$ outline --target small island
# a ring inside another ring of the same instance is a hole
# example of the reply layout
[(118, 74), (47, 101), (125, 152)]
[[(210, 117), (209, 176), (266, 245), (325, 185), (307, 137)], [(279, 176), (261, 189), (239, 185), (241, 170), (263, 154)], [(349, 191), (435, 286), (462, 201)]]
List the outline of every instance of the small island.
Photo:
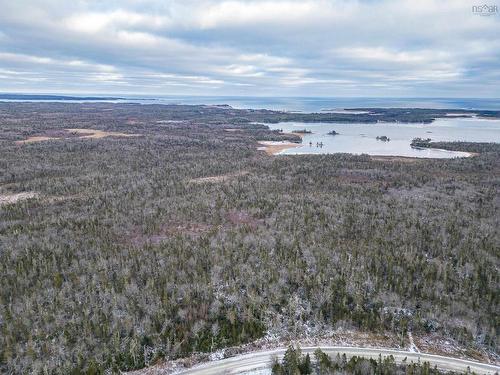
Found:
[(420, 138), (414, 138), (411, 143), (410, 146), (413, 148), (427, 148), (431, 147), (431, 138), (424, 139)]

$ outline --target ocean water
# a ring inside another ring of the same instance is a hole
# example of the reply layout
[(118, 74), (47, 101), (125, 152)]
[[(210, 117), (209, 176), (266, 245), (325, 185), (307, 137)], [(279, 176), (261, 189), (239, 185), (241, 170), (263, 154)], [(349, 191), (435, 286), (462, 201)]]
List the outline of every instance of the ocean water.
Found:
[[(412, 139), (417, 137), (430, 139), (436, 141), (500, 142), (500, 120), (491, 120), (476, 118), (446, 118), (437, 120), (430, 124), (380, 123), (373, 124), (355, 123), (351, 124), (331, 123), (308, 123), (292, 122), (273, 124), (266, 124), (272, 129), (280, 129), (287, 133), (305, 129), (313, 133), (304, 135), (302, 143), (299, 147), (284, 150), (280, 154), (314, 154), (345, 153), (394, 156), (429, 158), (448, 158), (468, 156), (468, 153), (433, 149), (415, 149), (410, 146)], [(377, 140), (377, 136), (386, 136), (391, 140), (387, 142)], [(334, 136), (327, 134), (334, 129), (339, 134)], [(317, 143), (322, 143), (323, 147), (318, 147)]]
[[(500, 98), (368, 98), (356, 97), (352, 98), (298, 97), (278, 97), (224, 96), (136, 96), (114, 95), (118, 97), (124, 97), (124, 100), (109, 100), (105, 102), (119, 102), (150, 104), (194, 104), (218, 105), (227, 104), (235, 108), (265, 109), (286, 111), (317, 112), (328, 110), (337, 110), (347, 108), (374, 107), (385, 108), (432, 108), (455, 109), (471, 109), (500, 110)], [(67, 102), (86, 102), (84, 101), (63, 101)]]
[(471, 109), (500, 110), (500, 99), (467, 99), (437, 98), (332, 98), (310, 97), (245, 97), (223, 96), (162, 96), (150, 101), (142, 100), (138, 101), (142, 103), (181, 104), (199, 104), (216, 105), (227, 104), (235, 108), (267, 109), (284, 111), (317, 112), (349, 108), (375, 107), (382, 108), (432, 108), (455, 109)]

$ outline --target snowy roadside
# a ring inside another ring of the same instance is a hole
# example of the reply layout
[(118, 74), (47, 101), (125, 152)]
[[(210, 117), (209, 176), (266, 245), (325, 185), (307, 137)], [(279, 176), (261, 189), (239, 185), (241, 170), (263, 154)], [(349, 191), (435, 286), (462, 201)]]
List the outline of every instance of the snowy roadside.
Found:
[[(472, 352), (466, 348), (462, 347), (452, 340), (437, 336), (414, 336), (410, 331), (401, 346), (401, 337), (391, 333), (380, 334), (363, 332), (352, 330), (339, 329), (316, 336), (307, 335), (294, 339), (279, 336), (270, 332), (263, 338), (244, 345), (226, 348), (210, 353), (195, 353), (189, 357), (175, 360), (166, 361), (147, 368), (127, 373), (131, 375), (168, 375), (175, 374), (185, 369), (204, 362), (214, 361), (262, 350), (269, 350), (281, 347), (286, 347), (291, 344), (303, 347), (312, 346), (335, 346), (383, 348), (406, 350), (419, 353), (420, 351), (433, 354), (437, 354), (464, 359), (480, 361), (487, 363), (500, 364), (500, 358), (497, 354), (484, 352)], [(264, 369), (261, 375), (268, 375)]]

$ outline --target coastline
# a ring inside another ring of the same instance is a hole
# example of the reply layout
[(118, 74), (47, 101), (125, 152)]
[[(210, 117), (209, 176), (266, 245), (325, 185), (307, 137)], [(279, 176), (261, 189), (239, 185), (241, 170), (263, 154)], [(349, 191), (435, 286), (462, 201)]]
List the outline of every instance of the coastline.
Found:
[[(300, 147), (301, 144), (292, 142), (284, 141), (258, 141), (259, 147), (256, 149), (266, 152), (267, 155), (278, 155), (287, 150), (293, 148)], [(411, 162), (415, 162), (421, 160), (427, 160), (429, 159), (434, 160), (449, 159), (447, 158), (438, 158), (416, 157), (411, 156), (389, 155), (372, 155), (368, 154), (372, 160), (377, 161), (392, 161)], [(479, 155), (479, 153), (472, 152), (456, 151), (467, 155), (459, 156), (454, 157), (457, 158), (466, 158), (475, 157)], [(296, 154), (298, 155), (302, 155), (306, 154), (315, 155), (314, 153), (305, 153), (303, 154)], [(450, 151), (448, 150), (435, 149), (435, 150), (446, 151)]]
[[(266, 152), (267, 155), (277, 155), (286, 150), (291, 148), (295, 148), (301, 146), (301, 143), (298, 143), (289, 141), (258, 141), (258, 145), (262, 145), (256, 149)], [(303, 133), (287, 132), (282, 132), (281, 135), (291, 135), (300, 137), (302, 143), (304, 135)]]
[(292, 148), (299, 147), (300, 145), (301, 144), (297, 143), (286, 141), (258, 141), (258, 145), (262, 145), (256, 149), (266, 152), (267, 155), (276, 155), (287, 149)]

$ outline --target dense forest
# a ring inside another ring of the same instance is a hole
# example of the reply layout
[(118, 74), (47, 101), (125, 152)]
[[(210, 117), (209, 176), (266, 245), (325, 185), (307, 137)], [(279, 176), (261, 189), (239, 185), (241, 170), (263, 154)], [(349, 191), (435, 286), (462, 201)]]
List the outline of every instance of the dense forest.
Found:
[(499, 145), (497, 143), (489, 142), (467, 142), (463, 141), (451, 142), (441, 142), (433, 141), (429, 138), (426, 139), (416, 138), (412, 140), (411, 145), (412, 147), (421, 148), (432, 148), (448, 150), (455, 151), (462, 151), (476, 153), (494, 152), (494, 151), (498, 150)]
[(448, 118), (452, 116), (456, 118), (469, 118), (474, 116), (478, 116), (484, 118), (500, 118), (500, 111), (484, 110), (467, 110), (445, 109), (400, 108), (354, 108), (343, 111), (328, 111), (317, 113), (284, 112), (268, 111), (254, 111), (249, 115), (243, 116), (243, 118), (251, 118), (257, 121), (268, 123), (274, 123), (290, 121), (305, 122), (305, 123), (314, 122), (360, 123), (394, 122), (407, 123), (431, 123), (437, 118)]
[[(0, 103), (0, 198), (0, 254), (0, 373), (95, 374), (140, 368), (162, 360), (182, 357), (197, 351), (210, 351), (255, 340), (271, 331), (290, 338), (340, 327), (371, 332), (392, 332), (403, 340), (410, 329), (415, 337), (436, 334), (458, 341), (464, 347), (498, 352), (500, 280), (499, 272), (500, 146), (492, 147), (473, 158), (438, 160), (386, 160), (343, 154), (272, 157), (257, 149), (257, 139), (295, 139), (293, 135), (281, 135), (253, 122), (267, 112), (204, 106), (180, 106), (105, 104)], [(91, 129), (135, 135), (86, 138), (65, 129)], [(40, 141), (21, 143), (31, 136)]]
[(274, 359), (272, 365), (272, 375), (306, 375), (310, 374), (319, 375), (346, 375), (350, 374), (361, 375), (393, 375), (397, 374), (416, 375), (439, 375), (444, 373), (436, 368), (432, 368), (428, 362), (418, 363), (409, 363), (405, 362), (397, 364), (392, 356), (383, 358), (379, 356), (378, 360), (354, 356), (348, 359), (345, 355), (340, 356), (339, 354), (333, 359), (318, 348), (314, 353), (314, 360), (313, 362), (308, 354), (302, 355), (299, 347), (290, 346), (287, 350), (282, 360)]

